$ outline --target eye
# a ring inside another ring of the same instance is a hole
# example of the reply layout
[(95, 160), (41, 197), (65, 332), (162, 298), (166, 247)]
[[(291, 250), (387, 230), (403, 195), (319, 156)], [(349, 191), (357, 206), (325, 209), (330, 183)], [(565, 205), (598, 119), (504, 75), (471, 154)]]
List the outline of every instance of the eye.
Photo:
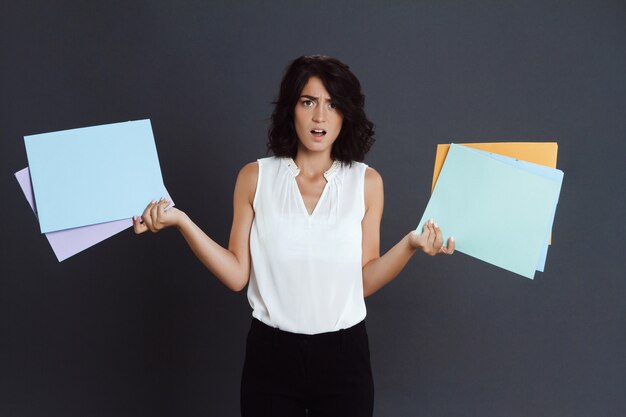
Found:
[(303, 106), (309, 108), (307, 107), (311, 107), (315, 104), (314, 103), (312, 100), (308, 99), (305, 99), (301, 101), (301, 102)]
[(329, 104), (329, 108), (335, 110), (333, 109), (337, 109), (337, 106), (335, 102), (330, 102)]

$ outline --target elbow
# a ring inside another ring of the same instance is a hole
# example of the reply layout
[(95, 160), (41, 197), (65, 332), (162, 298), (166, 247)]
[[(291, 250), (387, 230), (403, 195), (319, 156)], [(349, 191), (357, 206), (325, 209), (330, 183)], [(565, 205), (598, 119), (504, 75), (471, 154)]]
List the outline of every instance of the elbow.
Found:
[(366, 298), (373, 294), (376, 291), (371, 287), (373, 287), (372, 282), (371, 269), (366, 268), (373, 261), (369, 261), (367, 264), (362, 267), (362, 281), (363, 297)]
[(369, 285), (369, 281), (370, 280), (366, 279), (365, 274), (363, 275), (362, 286), (363, 294), (363, 298), (366, 298), (370, 296), (373, 292), (371, 290), (371, 286)]
[(248, 279), (241, 279), (233, 282), (226, 283), (226, 285), (231, 291), (236, 292), (241, 292), (246, 288), (248, 283)]
[(363, 292), (363, 297), (366, 298), (376, 292), (376, 290), (371, 288), (371, 286), (365, 284), (365, 282), (364, 281)]

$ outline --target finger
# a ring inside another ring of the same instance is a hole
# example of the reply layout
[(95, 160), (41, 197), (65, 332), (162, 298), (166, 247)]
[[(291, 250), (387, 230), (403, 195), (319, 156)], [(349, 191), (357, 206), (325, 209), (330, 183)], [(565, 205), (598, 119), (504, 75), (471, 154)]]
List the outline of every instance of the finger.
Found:
[(437, 223), (434, 223), (435, 232), (435, 236), (434, 245), (435, 249), (438, 250), (442, 247), (443, 243), (443, 236), (440, 228)]
[(153, 201), (146, 207), (143, 214), (142, 215), (143, 222), (147, 227), (150, 230), (154, 232), (152, 223), (153, 223), (152, 215), (151, 214), (151, 210), (154, 205), (157, 202)]
[(162, 198), (159, 203), (157, 207), (157, 214), (159, 219), (164, 219), (165, 214), (165, 210), (168, 206), (169, 202), (166, 199)]
[(442, 246), (441, 251), (441, 253), (443, 253), (447, 255), (451, 255), (454, 253), (455, 249), (455, 241), (453, 237), (451, 237), (448, 239), (447, 246)]
[(148, 230), (147, 226), (145, 224), (141, 223), (139, 217), (137, 216), (133, 216), (133, 227), (135, 234), (139, 234), (143, 233)]
[(158, 215), (158, 208), (159, 202), (155, 201), (151, 208), (150, 212), (152, 217), (152, 226), (153, 232), (160, 230), (160, 225)]
[(430, 232), (429, 237), (428, 244), (430, 248), (434, 247), (436, 237), (435, 224), (433, 220), (431, 219), (429, 222), (429, 230)]
[(428, 220), (428, 221), (424, 223), (421, 235), (420, 236), (420, 240), (422, 244), (422, 249), (426, 250), (429, 242), (429, 238), (431, 233), (429, 228), (430, 220)]
[(451, 255), (454, 253), (455, 249), (455, 241), (454, 237), (451, 236), (448, 240), (446, 254)]

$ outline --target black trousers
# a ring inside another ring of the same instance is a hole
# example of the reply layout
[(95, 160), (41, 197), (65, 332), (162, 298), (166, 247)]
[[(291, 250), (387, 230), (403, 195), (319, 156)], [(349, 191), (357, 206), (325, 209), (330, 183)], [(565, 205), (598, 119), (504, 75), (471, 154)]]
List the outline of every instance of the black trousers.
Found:
[(246, 353), (241, 386), (241, 417), (371, 417), (373, 412), (374, 388), (371, 369), (368, 339), (364, 321), (346, 330), (312, 335), (305, 335), (286, 332), (272, 328), (254, 318), (247, 339)]

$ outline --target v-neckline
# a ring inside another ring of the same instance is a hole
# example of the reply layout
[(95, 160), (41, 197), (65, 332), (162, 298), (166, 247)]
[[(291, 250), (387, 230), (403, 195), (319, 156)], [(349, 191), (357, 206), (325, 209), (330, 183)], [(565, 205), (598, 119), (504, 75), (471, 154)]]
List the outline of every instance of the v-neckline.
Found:
[(295, 175), (293, 178), (299, 199), (303, 210), (305, 214), (308, 218), (312, 218), (315, 214), (321, 202), (325, 195), (329, 185), (330, 181), (326, 180), (326, 183), (318, 199), (311, 212), (309, 212), (307, 207), (301, 190), (297, 181), (297, 177)]
[(337, 170), (341, 165), (340, 161), (335, 160), (331, 166), (323, 175), (326, 181), (326, 183), (312, 211), (310, 213), (306, 206), (303, 196), (296, 178), (300, 174), (300, 170), (297, 166), (292, 158), (288, 158), (286, 161), (287, 166), (293, 175), (292, 176), (296, 190), (299, 197), (300, 204), (304, 214), (310, 219), (315, 215), (324, 197), (327, 193), (331, 179), (335, 175)]

